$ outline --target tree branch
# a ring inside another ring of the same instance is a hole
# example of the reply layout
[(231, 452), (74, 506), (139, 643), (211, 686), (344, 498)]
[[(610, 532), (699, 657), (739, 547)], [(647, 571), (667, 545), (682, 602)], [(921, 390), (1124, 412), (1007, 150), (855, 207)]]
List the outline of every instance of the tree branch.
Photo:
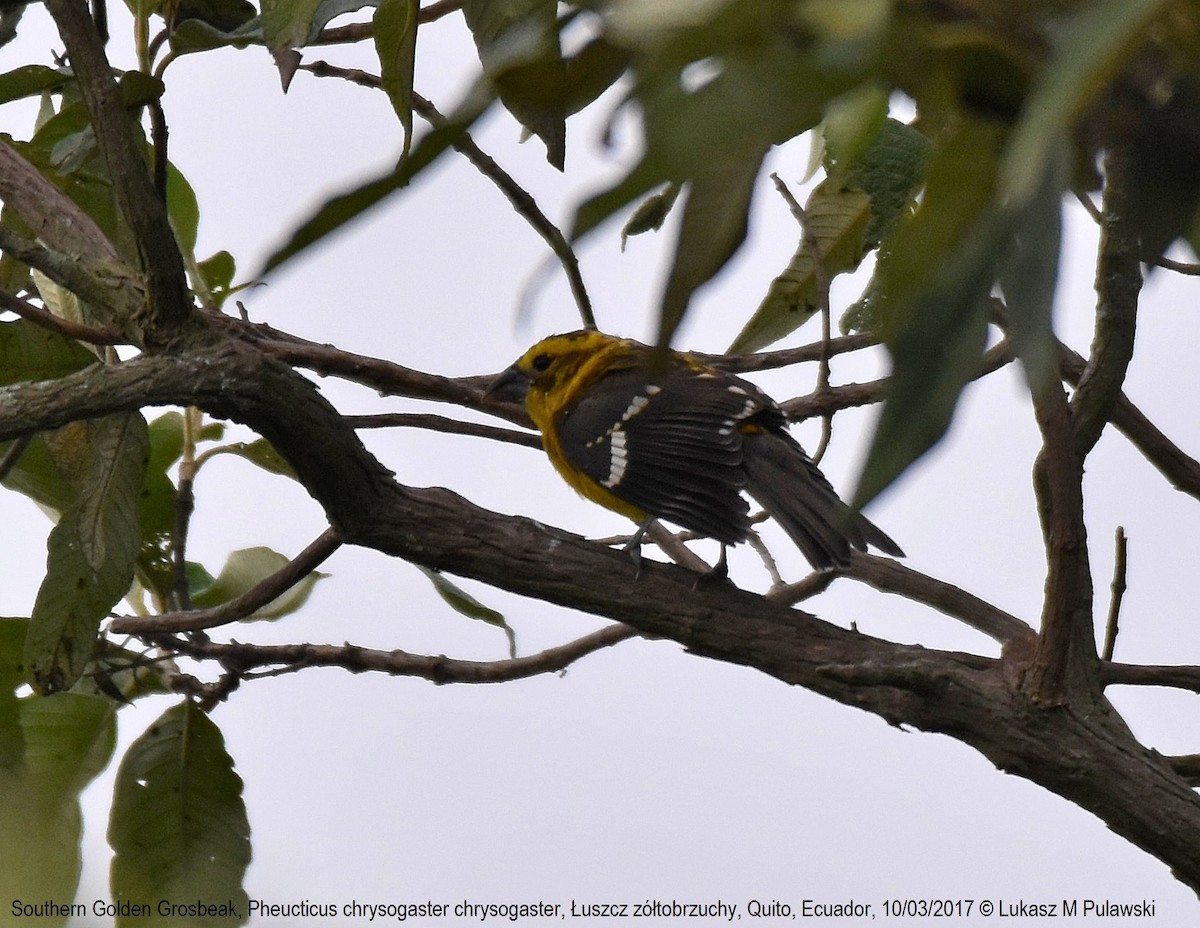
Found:
[(17, 212), (33, 235), (48, 247), (75, 256), (114, 260), (118, 258), (117, 251), (92, 218), (4, 140), (0, 138), (0, 200)]
[(133, 319), (145, 298), (140, 283), (118, 260), (69, 254), (52, 249), (0, 226), (0, 251), (43, 273), (48, 278), (77, 296), (119, 341), (95, 343), (119, 343), (138, 344), (140, 336)]
[(841, 570), (842, 575), (866, 584), (880, 591), (897, 594), (929, 606), (1006, 645), (1015, 644), (1028, 648), (1033, 645), (1036, 634), (1028, 624), (993, 605), (954, 585), (919, 572), (894, 559), (854, 552), (849, 565)]
[(1062, 704), (1076, 694), (1094, 695), (1096, 657), (1092, 626), (1092, 590), (1083, 517), (1082, 462), (1076, 455), (1071, 411), (1060, 383), (1051, 380), (1034, 397), (1034, 410), (1044, 443), (1034, 467), (1034, 482), (1048, 563), (1040, 636), (1035, 655), (1026, 675), (1026, 691), (1042, 705)]
[(636, 629), (617, 623), (605, 627), (571, 642), (527, 656), (495, 661), (478, 661), (454, 659), (441, 655), (421, 655), (399, 650), (384, 651), (351, 645), (324, 645), (306, 644), (260, 645), (235, 642), (224, 644), (210, 641), (174, 638), (156, 638), (157, 643), (197, 659), (215, 660), (242, 678), (257, 668), (275, 667), (291, 673), (310, 667), (338, 667), (353, 673), (378, 672), (396, 676), (419, 677), (440, 685), (453, 683), (468, 684), (502, 683), (549, 673), (559, 673), (582, 657), (638, 636)]
[(402, 427), (409, 427), (482, 438), (540, 449), (542, 444), (538, 434), (459, 420), (437, 415), (412, 413), (389, 413), (383, 414), (346, 416), (346, 421), (355, 429)]
[(507, 517), (481, 509), (446, 489), (404, 487), (360, 444), (354, 432), (306, 379), (244, 343), (227, 343), (179, 357), (145, 356), (116, 365), (96, 365), (49, 383), (23, 383), (0, 389), (0, 440), (94, 416), (150, 405), (199, 405), (213, 415), (243, 422), (272, 442), (325, 510), (330, 523), (345, 541), (524, 595), (624, 622), (645, 635), (674, 639), (698, 655), (749, 667), (892, 721), (950, 735), (980, 751), (1002, 769), (1030, 779), (1099, 815), (1114, 831), (1168, 863), (1187, 884), (1200, 888), (1200, 799), (1161, 757), (1141, 746), (1102, 698), (1031, 713), (1029, 701), (1012, 687), (1002, 662), (978, 656), (893, 643), (837, 627), (729, 585), (696, 585), (694, 574), (676, 566), (644, 561), (639, 573), (626, 555), (527, 519)]
[[(1151, 463), (1179, 490), (1200, 499), (1200, 462), (1185, 453), (1148, 419), (1124, 394), (1119, 393), (1110, 411), (1112, 422)], [(1068, 383), (1077, 384), (1085, 371), (1086, 363), (1082, 356), (1060, 343), (1060, 363), (1064, 378)]]
[(1139, 236), (1126, 214), (1129, 209), (1128, 155), (1116, 147), (1105, 154), (1105, 181), (1100, 244), (1095, 287), (1097, 292), (1096, 327), (1089, 359), (1071, 400), (1076, 454), (1081, 462), (1085, 459), (1110, 418), (1112, 406), (1119, 395), (1134, 350), (1138, 299), (1142, 283)]
[[(0, 290), (0, 308), (10, 311), (39, 326), (55, 332), (65, 337), (82, 341), (95, 345), (106, 345), (129, 344), (122, 336), (103, 329), (78, 323), (55, 315), (48, 310), (34, 305), (25, 300)], [(0, 229), (0, 238), (4, 232)]]
[(47, 0), (46, 7), (55, 21), (68, 52), (79, 88), (90, 115), (98, 146), (107, 165), (119, 210), (133, 233), (147, 287), (146, 316), (138, 321), (146, 343), (154, 346), (169, 341), (189, 316), (191, 305), (182, 256), (168, 220), (165, 204), (155, 193), (144, 153), (144, 140), (135, 135), (105, 53), (103, 43), (85, 4), (79, 0)]
[(1113, 578), (1111, 584), (1111, 599), (1105, 629), (1104, 641), (1101, 653), (1101, 660), (1111, 662), (1119, 629), (1120, 608), (1127, 586), (1126, 581), (1127, 539), (1123, 526), (1118, 526), (1115, 533), (1115, 542), (1116, 546)]
[[(469, 133), (464, 131), (450, 144), (501, 191), (516, 211), (541, 236), (560, 262), (585, 325), (594, 328), (596, 324), (590, 300), (574, 250), (561, 231), (544, 213), (530, 194), (490, 156), (477, 145)], [(336, 77), (376, 89), (383, 89), (380, 77), (361, 70), (341, 68), (323, 60), (301, 64), (301, 68), (319, 77)], [(433, 103), (418, 94), (412, 93), (412, 109), (435, 128), (444, 127), (448, 122)]]
[(340, 547), (342, 542), (332, 530), (327, 530), (284, 566), (243, 594), (217, 606), (204, 609), (191, 609), (156, 615), (116, 617), (110, 626), (113, 633), (145, 636), (155, 634), (203, 630), (245, 619), (278, 597), (306, 577)]
[(1111, 662), (1102, 664), (1101, 673), (1102, 684), (1106, 686), (1116, 685), (1157, 686), (1189, 690), (1200, 695), (1200, 667), (1183, 665), (1146, 665)]

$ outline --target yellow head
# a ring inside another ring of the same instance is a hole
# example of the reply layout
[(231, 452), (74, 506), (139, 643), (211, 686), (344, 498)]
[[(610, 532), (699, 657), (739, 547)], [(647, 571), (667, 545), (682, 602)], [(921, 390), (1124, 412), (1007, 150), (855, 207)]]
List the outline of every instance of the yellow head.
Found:
[(485, 395), (513, 401), (522, 401), (534, 422), (544, 433), (557, 414), (574, 398), (578, 390), (592, 382), (596, 376), (611, 368), (614, 354), (625, 353), (637, 343), (604, 334), (595, 330), (579, 330), (544, 338), (528, 350), (490, 385)]

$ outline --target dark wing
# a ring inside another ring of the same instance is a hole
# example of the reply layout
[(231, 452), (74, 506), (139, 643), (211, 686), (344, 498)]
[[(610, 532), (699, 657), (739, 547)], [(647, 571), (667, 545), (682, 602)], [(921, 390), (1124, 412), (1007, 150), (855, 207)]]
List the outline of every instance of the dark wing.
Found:
[(895, 542), (861, 514), (853, 510), (839, 498), (829, 482), (796, 441), (781, 429), (746, 434), (744, 442), (744, 467), (748, 480), (747, 490), (784, 529), (814, 567), (819, 569), (848, 564), (852, 548), (865, 552), (870, 544), (893, 556), (903, 556), (903, 552)]
[(730, 544), (744, 540), (749, 529), (748, 504), (740, 492), (745, 487), (741, 424), (773, 404), (752, 385), (727, 375), (679, 367), (650, 380), (641, 368), (614, 371), (593, 384), (579, 401), (563, 411), (557, 423), (561, 445), (569, 461), (617, 497), (651, 514)]

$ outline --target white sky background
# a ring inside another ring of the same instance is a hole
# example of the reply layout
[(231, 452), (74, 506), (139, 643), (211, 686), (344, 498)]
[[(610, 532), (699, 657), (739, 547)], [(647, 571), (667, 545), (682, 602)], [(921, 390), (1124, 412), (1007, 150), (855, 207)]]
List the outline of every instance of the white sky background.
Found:
[[(255, 855), (247, 882), (251, 897), (277, 902), (528, 901), (693, 901), (804, 900), (880, 902), (887, 898), (1157, 900), (1158, 925), (1194, 919), (1197, 899), (1159, 863), (1108, 831), (1095, 817), (1025, 781), (999, 773), (976, 752), (946, 737), (908, 732), (752, 671), (686, 655), (676, 643), (635, 641), (585, 659), (563, 676), (475, 688), (319, 669), (246, 685), (214, 712), (245, 784)], [(539, 335), (578, 327), (578, 317), (560, 275), (538, 291), (531, 320), (514, 325), (518, 295), (547, 250), (493, 186), (465, 161), (451, 156), (405, 193), (245, 298), (252, 317), (317, 340), (448, 375), (498, 372)], [(167, 71), (171, 155), (201, 198), (200, 257), (228, 248), (244, 279), (319, 201), (395, 160), (401, 131), (383, 94), (300, 72), (285, 97), (267, 52), (254, 48), (182, 58)], [(1044, 563), (1029, 479), (1038, 435), (1015, 370), (968, 389), (950, 436), (869, 512), (908, 552), (910, 565), (958, 584), (1033, 622), (1040, 608)], [(1196, 501), (1177, 493), (1118, 435), (1108, 432), (1088, 462), (1088, 521), (1099, 612), (1106, 609), (1116, 525), (1130, 534), (1130, 562), (1118, 660), (1196, 663)], [(238, 640), (337, 642), (479, 659), (504, 658), (504, 635), (450, 611), (414, 567), (365, 550), (342, 549), (304, 611), (279, 623), (229, 630)], [(398, 429), (364, 436), (404, 483), (447, 486), (481, 504), (598, 537), (628, 530), (625, 521), (575, 497), (538, 452), (461, 437)], [(294, 555), (325, 527), (319, 507), (298, 488), (224, 456), (201, 472), (189, 554), (216, 573), (229, 550), (261, 543)], [(1148, 286), (1128, 394), (1184, 449), (1200, 447), (1195, 418), (1197, 312), (1187, 281), (1159, 272)], [(796, 226), (768, 181), (762, 181), (748, 244), (728, 271), (699, 296), (678, 344), (712, 352), (726, 346), (795, 248)], [(672, 233), (635, 238), (621, 255), (618, 222), (596, 233), (581, 254), (601, 327), (622, 334), (649, 336)], [(547, 167), (539, 141), (517, 146), (516, 124), (497, 112), (474, 135), (564, 225), (578, 200), (616, 174), (622, 161), (600, 147), (598, 120), (570, 122), (567, 178)], [(995, 654), (990, 642), (934, 612), (842, 582), (805, 609), (883, 637)], [(0, 614), (28, 614), (43, 568), (47, 520), (22, 496), (0, 493)], [(1195, 698), (1186, 693), (1110, 690), (1139, 737), (1166, 754), (1200, 750)], [(422, 31), (416, 89), (449, 111), (474, 63), (474, 49), (455, 18)], [(602, 621), (464, 582), (464, 586), (509, 617), (523, 654), (572, 639)], [(1074, 210), (1057, 330), (1083, 352), (1091, 335), (1093, 228)], [(108, 899), (106, 825), (115, 765), (86, 792), (83, 900)], [(824, 470), (848, 494), (873, 414), (838, 416)], [(62, 47), (42, 7), (30, 7), (19, 43), (0, 52), (0, 71)], [(414, 408), (330, 379), (321, 388), (346, 413)], [(121, 712), (119, 754), (173, 700), (164, 696)], [(813, 369), (756, 378), (780, 398), (809, 391)], [(794, 183), (804, 171), (808, 146), (796, 143), (774, 153), (772, 167)], [(375, 71), (369, 49), (330, 48), (304, 54)], [(739, 549), (732, 560), (740, 584), (761, 589), (766, 579), (752, 552)], [(33, 111), (12, 104), (0, 112), (0, 130), (27, 138)], [(111, 4), (116, 64), (129, 68), (127, 14)], [(803, 576), (804, 562), (782, 537), (767, 534), (789, 580)], [(881, 368), (837, 358), (835, 381), (867, 380)], [(838, 284), (839, 309), (856, 296), (855, 284)], [(811, 447), (818, 426), (795, 429)]]

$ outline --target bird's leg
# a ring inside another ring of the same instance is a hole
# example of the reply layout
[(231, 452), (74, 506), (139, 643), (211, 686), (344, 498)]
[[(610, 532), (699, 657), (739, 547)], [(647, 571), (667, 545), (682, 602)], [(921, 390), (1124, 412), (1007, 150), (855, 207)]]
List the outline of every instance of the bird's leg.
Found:
[(698, 574), (693, 588), (697, 589), (706, 585), (728, 581), (727, 546), (724, 542), (720, 544), (720, 555), (716, 564), (709, 569)]
[(629, 554), (635, 566), (638, 576), (640, 576), (642, 565), (641, 549), (643, 538), (655, 519), (652, 515), (640, 523), (636, 531), (621, 550)]

